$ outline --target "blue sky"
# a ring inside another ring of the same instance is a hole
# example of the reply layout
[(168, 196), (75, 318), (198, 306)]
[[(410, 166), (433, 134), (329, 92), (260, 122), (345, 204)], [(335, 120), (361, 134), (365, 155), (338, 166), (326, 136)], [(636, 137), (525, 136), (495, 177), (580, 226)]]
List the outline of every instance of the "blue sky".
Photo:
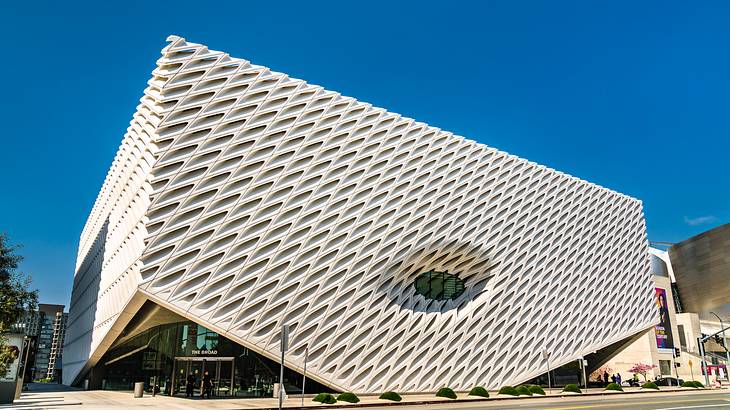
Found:
[(188, 39), (357, 98), (641, 199), (644, 203), (650, 241), (679, 241), (730, 220), (730, 149), (728, 103), (730, 92), (730, 2), (631, 2), (494, 1), (486, 2), (280, 2), (156, 2), (107, 4), (74, 2), (5, 2), (0, 9), (3, 92), (0, 167), (3, 177), (0, 205), (0, 229), (23, 246), (23, 271), (31, 273), (45, 303), (69, 303), (78, 237), (167, 36), (175, 33)]

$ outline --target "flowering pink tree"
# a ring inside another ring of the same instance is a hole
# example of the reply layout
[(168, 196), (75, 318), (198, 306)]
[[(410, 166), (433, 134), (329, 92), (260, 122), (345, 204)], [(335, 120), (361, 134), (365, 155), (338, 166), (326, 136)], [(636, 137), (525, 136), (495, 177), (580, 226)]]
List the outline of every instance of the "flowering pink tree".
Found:
[(635, 363), (633, 367), (628, 371), (635, 374), (640, 374), (644, 377), (644, 381), (647, 381), (647, 373), (658, 366), (651, 364), (637, 363)]

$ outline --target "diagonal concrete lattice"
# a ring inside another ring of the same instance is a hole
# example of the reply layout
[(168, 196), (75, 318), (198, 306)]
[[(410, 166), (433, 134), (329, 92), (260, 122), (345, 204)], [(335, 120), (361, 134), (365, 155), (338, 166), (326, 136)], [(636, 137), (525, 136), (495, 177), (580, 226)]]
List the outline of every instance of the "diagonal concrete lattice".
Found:
[[(303, 368), (305, 346), (309, 348), (308, 372), (317, 380), (338, 389), (362, 392), (433, 390), (444, 385), (461, 391), (480, 384), (490, 388), (522, 382), (546, 371), (541, 351), (550, 350), (552, 365), (560, 365), (647, 329), (656, 322), (642, 206), (639, 201), (461, 137), (193, 43), (170, 36), (81, 235), (64, 356), (64, 383), (78, 382), (117, 337), (144, 300), (151, 300), (268, 357), (277, 358), (280, 325), (289, 324), (292, 338), (286, 365), (296, 370)], [(447, 270), (464, 281), (465, 291), (453, 300), (426, 300), (412, 285), (418, 274), (428, 270)]]

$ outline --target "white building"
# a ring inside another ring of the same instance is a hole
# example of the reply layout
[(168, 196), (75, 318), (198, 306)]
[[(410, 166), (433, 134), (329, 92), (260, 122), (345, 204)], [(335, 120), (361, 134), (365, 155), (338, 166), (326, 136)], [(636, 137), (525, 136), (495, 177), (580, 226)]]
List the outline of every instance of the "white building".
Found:
[(291, 327), (290, 349), (286, 352), (287, 392), (297, 388), (306, 359), (307, 375), (326, 388), (359, 392), (430, 391), (446, 385), (458, 390), (520, 383), (547, 371), (541, 352), (550, 351), (551, 366), (558, 366), (643, 332), (657, 322), (642, 206), (638, 200), (322, 88), (171, 35), (155, 69), (81, 235), (64, 355), (64, 383), (77, 384), (88, 378), (92, 387), (123, 388), (133, 381), (151, 382), (153, 376), (164, 393), (179, 394), (186, 374), (210, 370), (216, 381), (216, 394), (268, 395), (277, 376), (270, 370), (279, 355), (279, 329), (284, 323)]

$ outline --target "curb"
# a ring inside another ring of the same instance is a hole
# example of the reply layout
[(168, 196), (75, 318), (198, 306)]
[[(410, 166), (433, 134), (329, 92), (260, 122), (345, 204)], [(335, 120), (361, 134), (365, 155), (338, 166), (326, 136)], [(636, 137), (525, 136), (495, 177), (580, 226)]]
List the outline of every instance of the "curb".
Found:
[[(329, 408), (337, 409), (348, 408), (382, 407), (387, 406), (420, 405), (451, 403), (461, 403), (482, 402), (499, 401), (518, 400), (541, 399), (549, 398), (554, 399), (560, 399), (566, 397), (616, 396), (627, 394), (644, 394), (671, 393), (705, 391), (719, 390), (720, 389), (702, 388), (693, 389), (687, 388), (686, 389), (664, 390), (641, 390), (615, 393), (599, 392), (570, 395), (565, 395), (557, 394), (544, 396), (540, 395), (527, 396), (478, 398), (470, 399), (450, 399), (391, 402), (386, 401), (374, 403), (352, 404), (313, 405), (309, 406), (284, 407), (284, 409), (291, 410), (305, 410)], [(264, 408), (257, 408), (257, 410), (278, 410), (278, 407), (266, 407)]]

